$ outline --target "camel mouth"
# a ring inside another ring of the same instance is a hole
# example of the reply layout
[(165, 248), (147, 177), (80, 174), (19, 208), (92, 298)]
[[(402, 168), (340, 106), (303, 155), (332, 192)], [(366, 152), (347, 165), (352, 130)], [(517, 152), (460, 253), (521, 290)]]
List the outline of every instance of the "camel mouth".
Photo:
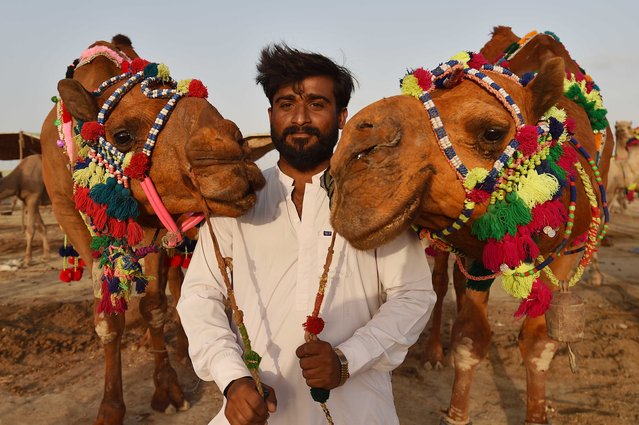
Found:
[[(419, 198), (413, 198), (400, 210), (388, 219), (373, 226), (363, 226), (358, 228), (348, 226), (348, 221), (340, 220), (338, 216), (335, 217), (335, 227), (338, 232), (349, 241), (350, 244), (357, 249), (364, 250), (368, 250), (376, 248), (388, 242), (396, 237), (410, 225), (415, 217), (421, 203)], [(341, 222), (347, 223), (343, 226), (337, 224)], [(374, 224), (369, 221), (366, 224)]]

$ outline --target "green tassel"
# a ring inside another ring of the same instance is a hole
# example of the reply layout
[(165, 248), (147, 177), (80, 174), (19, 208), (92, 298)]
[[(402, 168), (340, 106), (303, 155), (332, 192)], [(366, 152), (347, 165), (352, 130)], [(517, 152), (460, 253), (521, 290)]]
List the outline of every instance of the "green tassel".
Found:
[(94, 236), (91, 241), (90, 248), (95, 251), (108, 247), (110, 244), (110, 239), (112, 239), (108, 236)]
[(111, 216), (123, 221), (129, 218), (138, 218), (139, 212), (137, 201), (131, 196), (130, 190), (125, 188), (121, 185), (117, 185), (114, 191), (113, 197), (106, 210), (107, 215)]
[(101, 183), (91, 188), (90, 193), (91, 198), (98, 204), (106, 204), (108, 205), (112, 203), (116, 194), (117, 179), (110, 177), (105, 184)]
[(471, 234), (472, 234), (482, 241), (491, 238), (498, 239), (502, 239), (506, 232), (502, 217), (504, 215), (502, 211), (505, 207), (504, 201), (498, 201), (489, 206), (485, 214), (478, 218), (471, 226)]
[(319, 403), (324, 403), (328, 400), (330, 393), (330, 391), (326, 389), (318, 388), (311, 388), (310, 391), (313, 400)]
[(508, 203), (504, 213), (504, 221), (507, 232), (513, 236), (517, 234), (517, 225), (525, 225), (531, 222), (532, 218), (530, 210), (523, 200), (514, 191), (506, 194), (506, 199)]

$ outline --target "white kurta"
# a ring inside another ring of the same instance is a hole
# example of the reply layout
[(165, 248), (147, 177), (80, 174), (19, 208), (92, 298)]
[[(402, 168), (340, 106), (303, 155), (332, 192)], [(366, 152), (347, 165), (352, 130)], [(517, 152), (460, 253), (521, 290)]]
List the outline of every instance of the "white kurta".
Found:
[[(269, 424), (326, 424), (326, 419), (318, 403), (313, 401), (303, 377), (295, 351), (304, 341), (303, 323), (311, 312), (333, 230), (330, 224), (329, 200), (316, 175), (305, 188), (301, 221), (292, 200), (293, 180), (274, 167), (265, 171), (266, 185), (259, 193), (256, 206), (241, 218), (216, 218), (212, 223), (223, 255), (233, 258), (233, 286), (238, 306), (244, 313), (244, 320), (253, 349), (263, 357), (259, 370), (262, 381), (274, 388), (278, 402), (277, 412), (270, 415)], [(435, 301), (428, 264), (417, 236), (408, 232), (375, 251), (358, 251), (338, 236), (320, 316), (327, 323), (319, 338), (341, 349), (348, 360), (351, 376), (345, 385), (332, 390), (327, 405), (336, 424), (389, 425), (398, 423), (393, 400), (390, 371), (399, 365), (425, 326)], [(200, 231), (198, 243), (186, 275), (177, 309), (189, 340), (189, 352), (196, 372), (204, 380), (214, 380), (222, 391), (233, 380), (250, 374), (242, 361), (241, 339), (229, 326), (223, 303), (226, 290), (218, 268), (208, 228), (204, 226)], [(210, 424), (227, 424), (223, 408)]]

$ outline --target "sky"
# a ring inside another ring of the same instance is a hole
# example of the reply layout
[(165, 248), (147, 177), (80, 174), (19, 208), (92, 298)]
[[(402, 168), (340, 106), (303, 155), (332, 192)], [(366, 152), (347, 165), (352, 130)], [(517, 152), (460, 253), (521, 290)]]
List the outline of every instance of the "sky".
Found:
[(3, 57), (0, 74), (3, 87), (0, 108), (0, 132), (40, 132), (46, 115), (53, 105), (51, 99), (69, 64), (95, 40), (109, 40), (117, 33), (128, 35), (140, 57), (168, 65), (174, 79), (199, 78), (208, 88), (210, 101), (225, 117), (234, 121), (245, 135), (268, 132), (267, 101), (260, 87), (255, 84), (255, 64), (261, 49), (269, 43), (285, 42), (291, 46), (324, 54), (350, 69), (359, 81), (349, 107), (350, 116), (376, 100), (399, 93), (398, 82), (408, 68), (434, 68), (461, 50), (478, 51), (489, 40), (492, 27), (499, 25), (510, 26), (520, 37), (533, 30), (555, 32), (574, 58), (600, 86), (611, 125), (618, 120), (629, 120), (639, 126), (639, 84), (636, 79), (639, 62), (637, 21), (639, 3), (630, 0), (582, 1), (539, 0), (526, 2), (512, 1), (421, 1), (387, 0), (349, 1), (345, 0), (297, 1), (274, 0), (262, 1), (230, 0), (182, 1), (61, 0), (50, 2), (24, 0), (5, 2), (0, 20), (0, 37)]

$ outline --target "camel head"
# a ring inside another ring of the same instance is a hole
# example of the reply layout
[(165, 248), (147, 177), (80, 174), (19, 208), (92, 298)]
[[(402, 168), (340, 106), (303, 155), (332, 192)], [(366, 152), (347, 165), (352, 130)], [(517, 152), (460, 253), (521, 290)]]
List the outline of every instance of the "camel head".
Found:
[(631, 140), (636, 138), (635, 130), (633, 129), (631, 121), (617, 121), (615, 124), (615, 137), (617, 152), (621, 151), (625, 151), (627, 148), (627, 143)]
[[(178, 83), (171, 79), (165, 66), (136, 59), (130, 63), (130, 69), (106, 81), (93, 93), (86, 90), (80, 82), (74, 79), (61, 80), (57, 86), (67, 111), (83, 124), (80, 133), (84, 143), (81, 158), (74, 167), (81, 175), (91, 162), (98, 164), (92, 169), (103, 168), (92, 175), (86, 172), (91, 184), (85, 184), (85, 189), (96, 184), (128, 189), (137, 203), (140, 219), (155, 215), (153, 200), (146, 187), (150, 181), (170, 215), (201, 211), (206, 207), (213, 215), (238, 216), (247, 211), (255, 203), (255, 191), (263, 186), (264, 180), (258, 168), (249, 158), (250, 151), (236, 125), (223, 117), (206, 99), (206, 88), (197, 80), (188, 80)], [(115, 217), (121, 219), (135, 218), (123, 213)], [(112, 202), (97, 202), (105, 205)]]
[[(486, 211), (492, 191), (486, 192), (479, 182), (494, 188), (496, 175), (486, 176), (500, 162), (509, 163), (516, 137), (522, 128), (533, 129), (542, 116), (562, 95), (564, 72), (562, 59), (554, 59), (547, 62), (533, 80), (522, 85), (517, 76), (492, 71), (490, 67), (481, 71), (506, 91), (518, 108), (505, 104), (485, 82), (479, 84), (475, 70), (456, 61), (449, 62), (431, 72), (419, 69), (403, 79), (402, 91), (407, 94), (384, 99), (367, 106), (346, 123), (331, 163), (331, 170), (335, 183), (335, 191), (332, 203), (332, 224), (356, 248), (369, 249), (389, 241), (414, 222), (432, 231), (440, 231), (458, 220), (464, 212), (472, 215), (468, 224)], [(453, 236), (466, 249), (478, 241), (468, 233), (468, 226), (461, 226), (462, 230)]]

